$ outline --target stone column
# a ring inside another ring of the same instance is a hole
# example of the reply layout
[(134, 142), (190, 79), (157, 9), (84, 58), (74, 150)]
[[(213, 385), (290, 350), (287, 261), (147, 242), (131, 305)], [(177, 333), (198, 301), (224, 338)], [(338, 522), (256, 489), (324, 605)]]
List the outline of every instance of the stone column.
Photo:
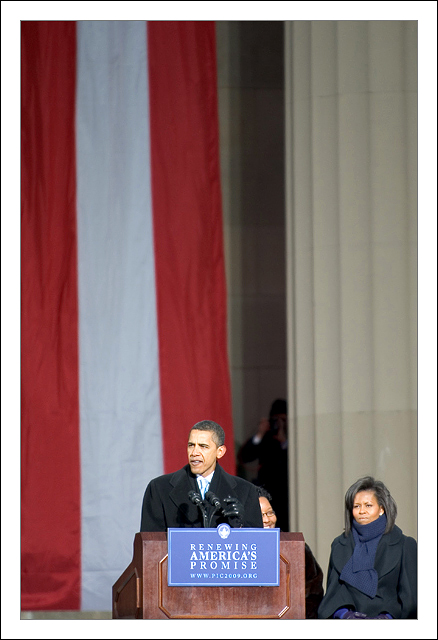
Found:
[(288, 366), (288, 390), (294, 446), (290, 448), (291, 530), (302, 531), (326, 573), (331, 541), (343, 531), (343, 500), (346, 489), (362, 475), (373, 475), (386, 483), (399, 507), (398, 523), (406, 534), (416, 537), (417, 417), (416, 408), (417, 186), (417, 22), (411, 21), (291, 21), (285, 23), (287, 308)]

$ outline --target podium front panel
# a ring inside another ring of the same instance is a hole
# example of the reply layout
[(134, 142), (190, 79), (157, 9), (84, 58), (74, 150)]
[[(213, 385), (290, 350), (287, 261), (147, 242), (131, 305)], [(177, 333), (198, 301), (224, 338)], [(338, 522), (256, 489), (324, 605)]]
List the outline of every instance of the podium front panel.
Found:
[(243, 586), (238, 587), (226, 586), (167, 586), (168, 555), (166, 533), (137, 533), (134, 542), (134, 559), (113, 586), (113, 618), (124, 619), (142, 618), (147, 619), (204, 619), (208, 618), (223, 619), (253, 618), (262, 619), (305, 619), (305, 584), (304, 539), (301, 533), (280, 533), (280, 585), (275, 587)]

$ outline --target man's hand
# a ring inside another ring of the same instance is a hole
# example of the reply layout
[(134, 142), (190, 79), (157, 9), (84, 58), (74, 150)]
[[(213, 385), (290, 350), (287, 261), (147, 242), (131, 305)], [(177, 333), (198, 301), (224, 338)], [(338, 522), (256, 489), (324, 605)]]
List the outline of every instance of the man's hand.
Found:
[(255, 436), (259, 440), (263, 439), (264, 435), (269, 431), (270, 427), (270, 423), (268, 419), (266, 418), (262, 418), (259, 422)]
[(228, 518), (231, 519), (230, 524), (235, 528), (239, 528), (243, 527), (244, 517), (244, 507), (242, 503), (237, 500), (239, 499), (229, 496), (223, 500), (227, 505), (223, 511), (223, 515)]

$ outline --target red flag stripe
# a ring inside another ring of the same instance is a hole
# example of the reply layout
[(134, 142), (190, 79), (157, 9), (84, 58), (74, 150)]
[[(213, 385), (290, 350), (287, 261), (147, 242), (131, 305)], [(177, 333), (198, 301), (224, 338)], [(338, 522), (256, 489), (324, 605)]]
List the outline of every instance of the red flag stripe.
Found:
[(173, 444), (164, 446), (164, 462), (167, 473), (186, 464), (186, 445), (189, 427), (201, 419), (212, 419), (221, 424), (226, 433), (229, 452), (223, 459), (223, 466), (231, 473), (235, 472), (229, 373), (227, 357), (226, 324), (226, 299), (219, 166), (215, 26), (213, 22), (148, 22), (148, 53), (150, 97), (151, 165), (160, 366), (160, 378), (163, 442)]
[(22, 609), (78, 609), (80, 596), (80, 509), (77, 291), (75, 128), (74, 124), (76, 44), (76, 22), (22, 22), (22, 225), (21, 229), (22, 309), (21, 329), (22, 417)]

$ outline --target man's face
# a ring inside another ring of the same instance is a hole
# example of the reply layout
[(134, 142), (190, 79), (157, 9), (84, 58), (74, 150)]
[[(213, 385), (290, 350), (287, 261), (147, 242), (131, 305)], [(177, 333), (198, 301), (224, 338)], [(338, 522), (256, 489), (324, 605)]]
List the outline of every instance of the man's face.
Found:
[(277, 516), (273, 510), (271, 505), (267, 498), (263, 497), (259, 497), (259, 501), (261, 509), (264, 528), (275, 528), (277, 520)]
[(278, 439), (281, 442), (285, 442), (287, 439), (287, 414), (276, 414), (271, 416), (270, 420), (271, 428), (274, 434), (274, 438)]
[(196, 430), (192, 430), (189, 435), (188, 444), (188, 460), (192, 473), (206, 477), (215, 470), (216, 461), (222, 457), (225, 453), (226, 449), (225, 445), (217, 446), (213, 439), (213, 432), (209, 431)]

